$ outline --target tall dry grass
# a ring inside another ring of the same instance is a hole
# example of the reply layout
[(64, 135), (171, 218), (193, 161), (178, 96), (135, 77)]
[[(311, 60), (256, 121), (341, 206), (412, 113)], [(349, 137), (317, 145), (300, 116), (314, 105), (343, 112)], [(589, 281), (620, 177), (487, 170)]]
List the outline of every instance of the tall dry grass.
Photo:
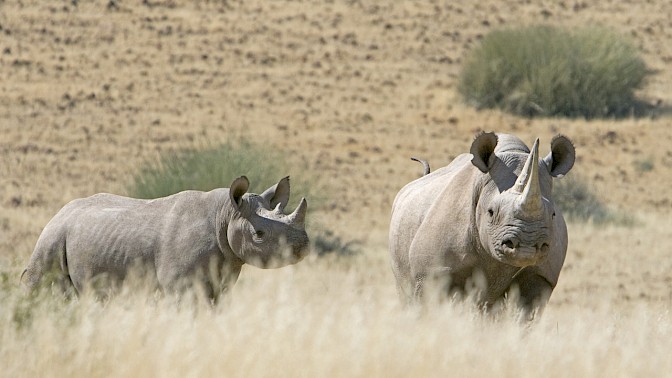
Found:
[[(614, 253), (621, 240), (614, 236), (624, 231), (623, 227), (582, 224), (569, 227), (577, 235), (571, 240), (594, 252), (590, 265), (576, 255), (568, 257), (569, 270), (563, 272), (560, 283), (542, 317), (534, 323), (522, 326), (513, 307), (506, 307), (495, 315), (484, 315), (468, 302), (445, 300), (423, 309), (403, 308), (398, 302), (384, 246), (380, 246), (353, 257), (310, 258), (300, 264), (277, 270), (246, 268), (228, 300), (214, 308), (196, 298), (176, 299), (148, 293), (127, 284), (123, 293), (103, 303), (86, 296), (70, 303), (50, 295), (33, 300), (25, 298), (11, 282), (5, 280), (0, 315), (0, 375), (11, 377), (34, 376), (129, 376), (204, 377), (208, 376), (251, 377), (281, 376), (302, 377), (327, 376), (433, 377), (444, 376), (665, 376), (672, 368), (672, 317), (669, 300), (624, 302), (617, 288), (619, 274), (635, 267), (623, 267), (629, 259), (622, 249), (613, 260), (603, 260), (602, 267), (613, 270), (614, 279), (600, 281), (592, 290), (584, 290), (585, 278), (594, 261)], [(634, 246), (630, 253), (643, 253), (645, 249), (659, 257), (663, 251), (652, 242)], [(659, 219), (649, 230), (661, 231), (670, 225)], [(647, 272), (654, 280), (658, 272)]]

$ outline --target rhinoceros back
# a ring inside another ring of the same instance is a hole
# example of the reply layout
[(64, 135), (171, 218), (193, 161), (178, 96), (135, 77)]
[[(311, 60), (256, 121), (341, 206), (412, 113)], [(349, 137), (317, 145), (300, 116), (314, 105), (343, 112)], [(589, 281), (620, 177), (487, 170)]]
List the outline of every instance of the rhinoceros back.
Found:
[(212, 192), (188, 192), (154, 200), (134, 199), (105, 193), (75, 200), (66, 205), (47, 225), (40, 236), (31, 260), (43, 260), (41, 264), (31, 262), (27, 270), (29, 280), (27, 286), (32, 287), (39, 279), (39, 270), (57, 262), (63, 274), (67, 275), (78, 291), (82, 290), (87, 280), (100, 275), (115, 279), (123, 279), (131, 267), (136, 266), (154, 272), (158, 281), (170, 281), (194, 268), (194, 261), (202, 260), (207, 263), (208, 255), (218, 251), (214, 225), (217, 211), (222, 208), (217, 204), (224, 193)]

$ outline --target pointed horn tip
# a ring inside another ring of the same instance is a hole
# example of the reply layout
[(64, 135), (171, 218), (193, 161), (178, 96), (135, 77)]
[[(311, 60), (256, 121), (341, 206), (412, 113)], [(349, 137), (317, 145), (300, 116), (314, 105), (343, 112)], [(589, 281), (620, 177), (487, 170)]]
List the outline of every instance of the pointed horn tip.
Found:
[(291, 215), (293, 216), (300, 213), (305, 212), (305, 211), (307, 207), (307, 200), (304, 198), (306, 197), (302, 197), (301, 201)]
[(537, 167), (539, 156), (539, 138), (536, 138), (532, 148), (528, 155), (520, 174), (513, 187), (513, 191), (517, 193), (523, 193), (528, 185), (527, 185), (531, 176), (537, 176)]
[(530, 163), (532, 163), (530, 167), (530, 173), (537, 170), (537, 168), (539, 157), (539, 138), (537, 138), (534, 143), (533, 146), (532, 150), (530, 154), (531, 159)]
[(539, 138), (536, 138), (535, 143), (534, 141), (533, 147), (531, 152), (533, 160), (530, 162), (533, 163), (530, 167), (531, 168), (531, 172), (537, 170), (538, 161), (539, 157), (539, 146), (540, 142)]
[(289, 215), (291, 223), (295, 223), (302, 224), (304, 223), (307, 207), (307, 202), (304, 196), (300, 202), (299, 204), (292, 214)]
[(538, 165), (539, 153), (539, 138), (536, 138), (533, 148), (525, 165), (529, 165), (524, 184), (521, 194), (522, 196), (522, 201), (521, 206), (526, 212), (533, 213), (537, 213), (543, 207), (540, 187), (539, 182), (539, 169)]

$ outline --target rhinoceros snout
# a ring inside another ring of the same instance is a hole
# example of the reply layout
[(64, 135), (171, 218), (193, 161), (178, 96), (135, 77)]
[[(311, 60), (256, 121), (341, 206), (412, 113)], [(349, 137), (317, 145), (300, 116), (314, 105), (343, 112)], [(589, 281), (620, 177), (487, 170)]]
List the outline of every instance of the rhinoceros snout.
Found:
[(509, 239), (502, 242), (500, 249), (500, 251), (506, 261), (512, 265), (522, 267), (536, 264), (544, 260), (548, 255), (550, 248), (548, 242), (541, 242), (532, 246), (521, 245), (516, 239)]

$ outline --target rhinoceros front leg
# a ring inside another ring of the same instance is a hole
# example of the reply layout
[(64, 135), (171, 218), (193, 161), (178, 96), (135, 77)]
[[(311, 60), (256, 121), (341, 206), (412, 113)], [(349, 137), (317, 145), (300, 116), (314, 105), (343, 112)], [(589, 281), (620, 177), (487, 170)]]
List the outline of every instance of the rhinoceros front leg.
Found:
[(422, 299), (424, 295), (424, 286), (426, 275), (424, 274), (418, 274), (414, 277), (413, 288), (412, 303), (421, 303)]
[[(412, 292), (411, 302), (417, 304), (425, 302), (429, 299), (432, 300), (442, 299), (441, 296), (446, 296), (450, 293), (450, 289), (453, 282), (453, 269), (449, 268), (442, 257), (446, 254), (442, 252), (434, 253), (435, 245), (429, 245), (433, 248), (426, 248), (424, 240), (414, 243), (413, 247), (423, 247), (410, 250), (410, 277)], [(427, 250), (431, 251), (429, 253), (425, 252)]]
[(524, 312), (526, 318), (529, 320), (533, 319), (537, 313), (541, 311), (548, 301), (553, 290), (553, 287), (548, 280), (531, 269), (524, 269), (516, 275), (511, 283), (509, 291), (517, 288), (519, 295), (519, 304)]
[(242, 268), (242, 264), (232, 263), (228, 264), (222, 261), (217, 264), (211, 266), (210, 276), (207, 284), (205, 285), (206, 289), (206, 295), (215, 306), (219, 302), (221, 298), (227, 295), (235, 284), (240, 274)]
[(413, 272), (413, 284), (412, 303), (420, 303), (424, 302), (429, 298), (430, 301), (435, 300), (440, 300), (449, 296), (454, 288), (454, 278), (449, 268), (445, 267), (432, 267), (419, 270)]

